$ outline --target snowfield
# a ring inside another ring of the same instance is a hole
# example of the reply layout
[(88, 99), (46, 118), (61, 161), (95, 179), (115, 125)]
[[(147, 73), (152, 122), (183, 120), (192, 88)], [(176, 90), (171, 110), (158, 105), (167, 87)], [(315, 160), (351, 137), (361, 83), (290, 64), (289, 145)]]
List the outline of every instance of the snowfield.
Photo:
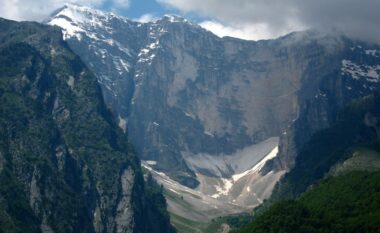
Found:
[(206, 222), (215, 217), (242, 212), (249, 211), (254, 207), (262, 203), (263, 200), (269, 197), (274, 186), (285, 172), (285, 171), (270, 172), (266, 174), (260, 174), (266, 162), (276, 157), (278, 153), (278, 146), (279, 140), (276, 136), (254, 145), (249, 146), (229, 155), (220, 155), (216, 156), (204, 154), (192, 155), (186, 152), (186, 161), (195, 174), (200, 184), (196, 189), (189, 188), (173, 180), (164, 173), (154, 170), (155, 161), (142, 161), (142, 166), (149, 170), (157, 181), (165, 187), (165, 195), (167, 199), (169, 212), (191, 220)]

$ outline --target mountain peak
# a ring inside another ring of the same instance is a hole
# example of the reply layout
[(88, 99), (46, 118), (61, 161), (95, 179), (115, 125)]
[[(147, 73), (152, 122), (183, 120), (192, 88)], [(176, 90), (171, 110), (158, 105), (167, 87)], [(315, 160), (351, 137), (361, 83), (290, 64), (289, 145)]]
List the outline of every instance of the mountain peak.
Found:
[(110, 12), (106, 12), (88, 7), (71, 3), (66, 3), (64, 6), (54, 11), (50, 17), (51, 18), (45, 21), (49, 24), (61, 27), (64, 35), (64, 40), (72, 37), (76, 37), (81, 40), (81, 33), (85, 33), (91, 30), (96, 29), (104, 29), (111, 19), (116, 18), (127, 22), (127, 18), (118, 16)]
[[(111, 32), (113, 21), (114, 19), (122, 21), (126, 23), (133, 23), (127, 18), (122, 16), (118, 16), (113, 13), (99, 10), (89, 7), (71, 3), (65, 3), (64, 6), (58, 9), (51, 14), (49, 19), (45, 20), (46, 23), (50, 25), (54, 25), (62, 28), (63, 35), (65, 40), (74, 37), (81, 41), (83, 34), (85, 34), (89, 37), (96, 37), (95, 31), (101, 31), (112, 34), (112, 30)], [(185, 24), (195, 25), (183, 17), (173, 14), (166, 14), (160, 19), (156, 22), (167, 24), (178, 23), (187, 23)]]

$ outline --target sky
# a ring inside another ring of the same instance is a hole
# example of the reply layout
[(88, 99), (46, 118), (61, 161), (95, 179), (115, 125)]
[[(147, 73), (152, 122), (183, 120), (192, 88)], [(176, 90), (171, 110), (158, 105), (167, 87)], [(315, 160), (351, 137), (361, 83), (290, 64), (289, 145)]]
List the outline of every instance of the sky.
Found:
[(66, 2), (89, 6), (106, 11), (111, 11), (117, 14), (125, 16), (131, 19), (143, 22), (154, 20), (161, 17), (165, 14), (175, 14), (183, 16), (220, 36), (230, 36), (245, 39), (255, 40), (275, 38), (291, 32), (309, 29), (314, 29), (322, 31), (338, 31), (350, 37), (373, 42), (380, 43), (380, 0), (0, 0), (0, 17), (16, 20), (28, 20), (41, 21), (47, 17), (51, 12), (60, 7)]

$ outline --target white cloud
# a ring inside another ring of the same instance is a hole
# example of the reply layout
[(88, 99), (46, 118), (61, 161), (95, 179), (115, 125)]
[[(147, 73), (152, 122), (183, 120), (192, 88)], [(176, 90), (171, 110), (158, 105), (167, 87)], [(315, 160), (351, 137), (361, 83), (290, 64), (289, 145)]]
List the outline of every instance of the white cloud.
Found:
[(0, 0), (0, 16), (4, 18), (15, 20), (29, 20), (40, 21), (44, 19), (52, 12), (62, 6), (66, 3), (71, 3), (83, 5), (98, 8), (96, 7), (100, 7), (105, 3), (109, 4), (113, 8), (125, 8), (129, 7), (129, 0)]
[[(239, 33), (245, 36), (247, 32), (250, 33), (252, 27), (260, 25), (258, 31), (260, 32), (257, 38), (266, 35), (274, 37), (296, 30), (302, 30), (306, 28), (321, 30), (330, 30), (335, 28), (352, 37), (371, 41), (380, 42), (380, 30), (377, 28), (380, 21), (380, 1), (378, 0), (297, 0), (190, 0), (156, 0), (157, 2), (184, 12), (193, 12), (202, 16), (215, 19), (225, 25), (225, 32)], [(213, 27), (221, 31), (221, 24), (217, 27), (214, 24)]]
[(0, 9), (0, 16), (2, 17), (9, 18), (13, 18), (14, 16), (18, 16), (18, 12), (16, 7), (14, 6), (18, 5), (19, 0), (1, 0), (0, 3), (2, 6)]
[(154, 21), (158, 20), (158, 17), (154, 16), (153, 14), (148, 13), (143, 15), (142, 15), (138, 18), (132, 20), (142, 23), (145, 23)]
[(268, 25), (264, 23), (248, 24), (232, 26), (223, 24), (215, 21), (204, 21), (199, 24), (200, 26), (212, 32), (219, 37), (223, 37), (228, 36), (248, 40), (259, 40), (277, 37), (281, 35), (285, 34), (289, 31), (299, 30), (303, 27), (295, 28), (292, 30), (281, 30), (274, 33), (269, 29)]
[(200, 26), (212, 32), (218, 36), (221, 37), (229, 36), (248, 40), (257, 40), (264, 39), (272, 36), (268, 34), (266, 26), (262, 24), (258, 24), (250, 26), (242, 27), (238, 28), (224, 25), (215, 21), (204, 21), (200, 23)]

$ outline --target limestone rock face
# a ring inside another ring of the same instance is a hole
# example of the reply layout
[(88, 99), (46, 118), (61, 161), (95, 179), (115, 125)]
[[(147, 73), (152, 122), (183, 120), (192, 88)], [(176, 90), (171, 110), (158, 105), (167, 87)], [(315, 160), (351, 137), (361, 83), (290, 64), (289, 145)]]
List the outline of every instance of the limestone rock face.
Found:
[[(136, 148), (137, 155), (142, 159), (157, 161), (153, 168), (163, 171), (176, 180), (191, 187), (196, 187), (199, 182), (195, 179), (197, 171), (209, 176), (209, 169), (194, 170), (187, 161), (192, 155), (227, 156), (273, 137), (279, 137), (279, 155), (262, 171), (286, 170), (293, 166), (296, 148), (306, 142), (311, 134), (330, 125), (334, 120), (338, 109), (353, 100), (366, 95), (375, 88), (380, 86), (380, 46), (352, 40), (343, 36), (309, 31), (293, 33), (277, 39), (260, 41), (247, 41), (231, 38), (221, 38), (182, 18), (174, 16), (166, 16), (154, 22), (139, 23), (111, 14), (93, 10), (89, 8), (68, 5), (53, 14), (47, 24), (60, 26), (70, 46), (96, 75), (101, 86), (107, 104), (118, 118), (120, 126), (128, 132), (129, 138)], [(219, 175), (225, 178), (231, 175), (230, 171)]]

